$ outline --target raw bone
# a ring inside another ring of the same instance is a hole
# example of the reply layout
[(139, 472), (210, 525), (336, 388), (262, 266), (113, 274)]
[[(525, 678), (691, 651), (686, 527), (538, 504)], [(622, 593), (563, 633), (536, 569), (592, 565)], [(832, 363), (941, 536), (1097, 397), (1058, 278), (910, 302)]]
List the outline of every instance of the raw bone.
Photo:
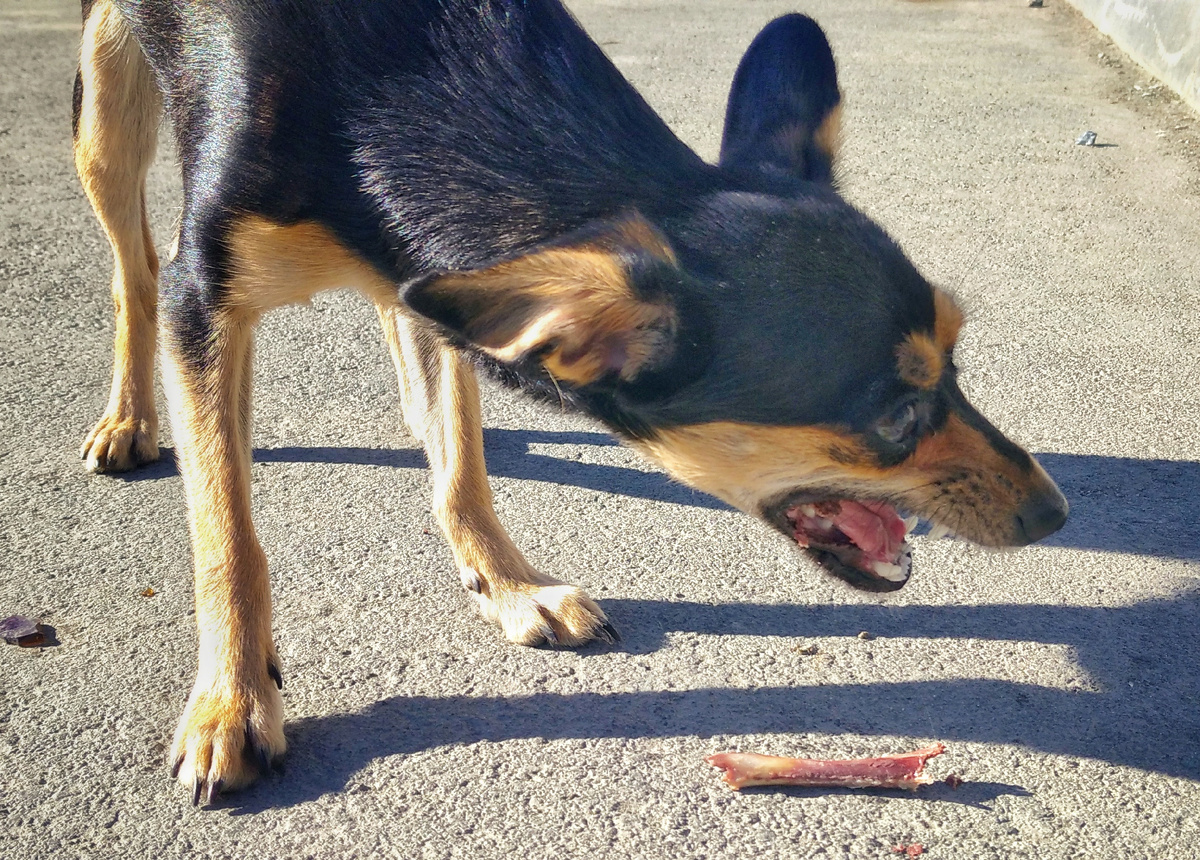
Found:
[(944, 745), (938, 744), (909, 753), (854, 760), (813, 760), (734, 752), (719, 753), (706, 758), (707, 762), (725, 771), (724, 778), (736, 790), (744, 787), (764, 785), (783, 785), (862, 788), (866, 787), (915, 789), (922, 785), (931, 784), (934, 780), (922, 772), (927, 760), (944, 752)]

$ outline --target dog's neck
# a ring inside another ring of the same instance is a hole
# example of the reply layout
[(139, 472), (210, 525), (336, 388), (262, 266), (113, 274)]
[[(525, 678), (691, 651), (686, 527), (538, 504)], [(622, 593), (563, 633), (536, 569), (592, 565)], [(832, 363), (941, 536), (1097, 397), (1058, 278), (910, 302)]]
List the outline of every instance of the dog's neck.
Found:
[(354, 119), (352, 134), (368, 191), (383, 214), (392, 239), (419, 270), (469, 268), (520, 251), (596, 219), (634, 208), (652, 219), (657, 212), (679, 211), (680, 202), (715, 189), (719, 174), (682, 143), (567, 14), (548, 4), (530, 17), (508, 20), (488, 10), (449, 18), (429, 30), (433, 60), (408, 58), (403, 73), (377, 82), (367, 94), (368, 109)]

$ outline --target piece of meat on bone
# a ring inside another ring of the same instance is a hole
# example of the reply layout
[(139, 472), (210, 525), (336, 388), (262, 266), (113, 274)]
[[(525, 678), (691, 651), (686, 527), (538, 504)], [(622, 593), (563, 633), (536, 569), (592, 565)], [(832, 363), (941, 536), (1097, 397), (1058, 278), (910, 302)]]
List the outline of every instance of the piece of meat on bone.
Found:
[(946, 751), (944, 745), (938, 744), (909, 753), (854, 760), (814, 760), (735, 752), (723, 752), (707, 757), (707, 762), (723, 770), (725, 780), (735, 789), (753, 786), (772, 785), (860, 788), (900, 788), (912, 790), (935, 781), (923, 772), (926, 761)]

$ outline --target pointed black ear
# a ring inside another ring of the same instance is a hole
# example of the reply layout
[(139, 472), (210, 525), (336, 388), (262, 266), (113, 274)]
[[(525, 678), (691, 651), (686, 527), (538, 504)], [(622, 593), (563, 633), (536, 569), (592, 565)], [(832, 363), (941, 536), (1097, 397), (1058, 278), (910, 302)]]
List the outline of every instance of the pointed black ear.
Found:
[(728, 102), (720, 159), (723, 167), (779, 172), (810, 181), (832, 183), (840, 128), (841, 97), (831, 48), (821, 28), (809, 16), (790, 14), (773, 20), (758, 34), (742, 58), (734, 78)]
[(609, 375), (628, 380), (667, 357), (673, 348), (676, 325), (676, 309), (664, 286), (678, 271), (673, 251), (661, 233), (637, 213), (598, 224), (542, 248), (476, 270), (430, 274), (406, 286), (401, 297), (409, 307), (499, 360), (518, 367), (530, 359), (556, 379), (583, 386)]

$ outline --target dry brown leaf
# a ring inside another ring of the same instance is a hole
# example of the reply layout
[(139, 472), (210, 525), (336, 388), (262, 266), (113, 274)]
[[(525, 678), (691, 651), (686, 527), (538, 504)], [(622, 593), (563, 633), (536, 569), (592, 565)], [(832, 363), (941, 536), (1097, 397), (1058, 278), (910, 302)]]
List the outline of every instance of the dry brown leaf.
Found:
[(0, 621), (0, 636), (5, 642), (23, 647), (37, 647), (46, 643), (45, 631), (42, 625), (26, 617), (13, 615)]

